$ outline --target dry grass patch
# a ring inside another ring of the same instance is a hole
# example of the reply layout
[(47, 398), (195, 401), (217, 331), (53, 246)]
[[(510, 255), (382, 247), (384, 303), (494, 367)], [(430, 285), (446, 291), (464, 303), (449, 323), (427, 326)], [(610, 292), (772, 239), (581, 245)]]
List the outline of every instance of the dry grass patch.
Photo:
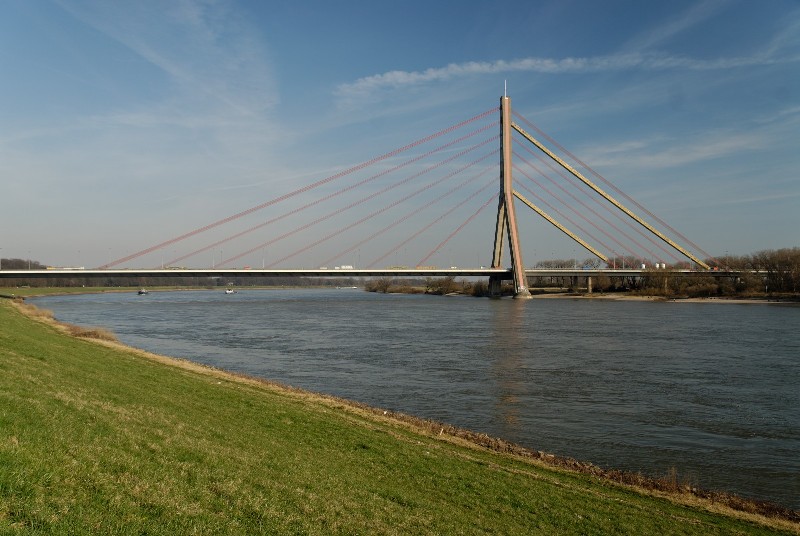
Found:
[(54, 314), (52, 310), (38, 308), (37, 306), (27, 303), (23, 299), (17, 298), (12, 301), (24, 314), (30, 318), (41, 320), (54, 320)]
[(107, 329), (98, 327), (83, 327), (71, 324), (63, 324), (69, 334), (75, 337), (90, 339), (95, 339), (105, 341), (117, 342), (118, 340), (115, 334), (111, 331)]
[(23, 314), (32, 319), (41, 321), (54, 326), (71, 336), (86, 339), (90, 339), (109, 342), (118, 342), (116, 335), (110, 330), (100, 327), (85, 327), (57, 321), (54, 317), (53, 311), (40, 308), (21, 299), (16, 299), (12, 302)]

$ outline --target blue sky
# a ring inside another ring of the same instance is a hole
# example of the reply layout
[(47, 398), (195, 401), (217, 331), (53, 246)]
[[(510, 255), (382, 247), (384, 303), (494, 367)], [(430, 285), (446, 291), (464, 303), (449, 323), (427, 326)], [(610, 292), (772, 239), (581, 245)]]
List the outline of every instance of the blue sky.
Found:
[[(497, 106), (506, 82), (514, 108), (620, 188), (714, 256), (800, 245), (800, 3), (793, 0), (619, 1), (339, 1), (78, 1), (4, 0), (0, 12), (0, 257), (33, 259), (59, 266), (98, 266), (274, 198)], [(495, 207), (484, 211), (430, 263), (472, 266), (490, 262)], [(526, 265), (552, 256), (586, 258), (586, 253), (536, 217), (521, 217)], [(264, 235), (183, 261), (190, 266), (206, 266), (269, 238)], [(412, 264), (464, 219), (429, 235), (417, 250), (396, 252), (392, 262)], [(293, 249), (284, 243), (236, 261), (255, 265)], [(181, 253), (172, 246), (128, 265), (152, 266)], [(379, 245), (366, 245), (338, 263), (360, 264), (380, 251)], [(287, 264), (313, 267), (328, 255), (323, 252), (295, 257)], [(275, 214), (267, 209), (244, 227)]]

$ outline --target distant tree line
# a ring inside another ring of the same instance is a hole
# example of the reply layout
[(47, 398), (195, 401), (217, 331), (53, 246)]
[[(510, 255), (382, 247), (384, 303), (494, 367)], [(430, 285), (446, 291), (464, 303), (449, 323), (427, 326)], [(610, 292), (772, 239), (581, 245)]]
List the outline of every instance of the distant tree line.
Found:
[(47, 268), (39, 262), (30, 259), (8, 258), (2, 258), (0, 261), (0, 269), (7, 270), (25, 270), (29, 269), (34, 270), (39, 270)]
[(738, 256), (725, 256), (717, 261), (721, 269), (728, 269), (748, 271), (757, 271), (759, 277), (753, 277), (748, 286), (752, 287), (764, 285), (766, 292), (783, 292), (796, 293), (800, 292), (800, 248), (795, 247), (775, 250), (764, 250), (750, 255)]
[[(366, 282), (364, 286), (365, 290), (372, 292), (386, 293), (449, 295), (457, 294), (481, 297), (489, 295), (489, 289), (488, 282), (481, 280), (458, 280), (453, 276), (438, 278), (427, 277), (423, 280), (419, 279), (400, 279), (385, 277), (372, 279)], [(513, 295), (513, 284), (502, 284), (501, 295)]]
[[(763, 250), (750, 255), (736, 256), (726, 256), (705, 261), (712, 266), (712, 270), (692, 277), (676, 277), (670, 273), (670, 266), (660, 270), (650, 269), (641, 280), (641, 292), (654, 295), (701, 297), (726, 296), (754, 297), (759, 296), (798, 296), (800, 292), (800, 247), (773, 250)], [(727, 276), (718, 274), (729, 270), (742, 272), (736, 276)]]
[[(236, 286), (241, 287), (266, 286), (289, 287), (307, 286), (324, 287), (351, 286), (362, 286), (363, 282), (357, 278), (323, 278), (274, 276), (252, 277), (193, 277), (175, 276), (153, 277), (112, 277), (100, 278), (72, 275), (64, 277), (38, 278), (27, 278), (23, 277), (7, 278), (0, 278), (0, 287), (113, 287), (128, 288), (179, 287), (191, 287), (210, 288)], [(41, 265), (36, 269), (32, 262), (32, 269), (42, 270), (47, 268)], [(25, 268), (14, 268), (10, 265), (7, 269), (27, 269), (27, 260)], [(2, 268), (6, 270), (6, 262), (4, 258)]]
[[(737, 256), (729, 255), (705, 260), (713, 269), (690, 277), (675, 275), (676, 271), (691, 268), (689, 261), (670, 264), (629, 257), (618, 257), (611, 259), (604, 267), (609, 269), (640, 268), (644, 265), (646, 270), (642, 277), (610, 277), (604, 274), (593, 278), (593, 289), (602, 292), (631, 291), (649, 295), (697, 297), (729, 296), (800, 295), (800, 247), (774, 250), (764, 250), (748, 255)], [(558, 287), (575, 290), (586, 287), (588, 282), (586, 277), (530, 277), (529, 285), (536, 287)], [(589, 259), (582, 261), (575, 259), (555, 259), (536, 263), (535, 269), (572, 269), (579, 268), (594, 269), (603, 267), (600, 259)], [(736, 276), (722, 275), (729, 270), (743, 272)]]

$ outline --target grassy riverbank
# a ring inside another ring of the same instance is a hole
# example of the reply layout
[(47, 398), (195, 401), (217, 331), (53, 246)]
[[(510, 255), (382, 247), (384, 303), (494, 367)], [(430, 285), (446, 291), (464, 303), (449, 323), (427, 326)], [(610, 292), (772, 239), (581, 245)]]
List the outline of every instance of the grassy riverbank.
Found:
[(245, 533), (584, 534), (741, 534), (800, 533), (797, 523), (740, 514), (691, 497), (657, 498), (592, 476), (546, 467), (537, 461), (480, 448), (463, 440), (340, 401), (292, 390), (125, 348), (66, 336), (63, 329), (46, 320), (39, 322), (21, 315), (8, 300), (0, 300), (0, 533), (239, 534)]

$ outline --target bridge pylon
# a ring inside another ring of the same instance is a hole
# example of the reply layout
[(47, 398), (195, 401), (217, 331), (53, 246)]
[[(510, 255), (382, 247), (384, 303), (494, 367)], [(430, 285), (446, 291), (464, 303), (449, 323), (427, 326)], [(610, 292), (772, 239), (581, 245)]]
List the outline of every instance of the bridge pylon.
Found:
[[(511, 268), (514, 287), (514, 298), (531, 298), (527, 283), (519, 240), (518, 229), (514, 204), (514, 193), (512, 171), (512, 159), (511, 101), (509, 97), (503, 95), (500, 99), (501, 155), (500, 190), (492, 263), (492, 268), (500, 268), (502, 263), (503, 237), (507, 237), (511, 262)], [(494, 277), (489, 280), (491, 296), (500, 296), (500, 279)]]

